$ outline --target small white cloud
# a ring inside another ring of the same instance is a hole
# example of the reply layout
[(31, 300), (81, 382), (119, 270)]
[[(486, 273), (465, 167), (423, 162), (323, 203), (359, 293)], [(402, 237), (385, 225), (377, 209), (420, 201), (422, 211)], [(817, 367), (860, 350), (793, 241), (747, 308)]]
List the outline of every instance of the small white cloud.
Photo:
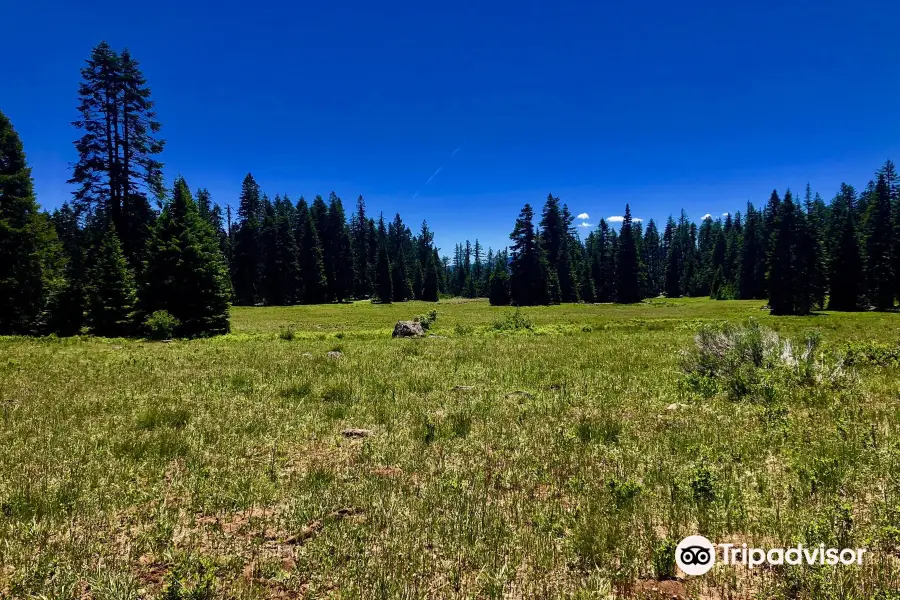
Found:
[(585, 212), (578, 215), (577, 214), (577, 219), (582, 220), (586, 220), (590, 218), (588, 214), (588, 213)]
[(624, 217), (620, 216), (611, 216), (607, 218), (607, 222), (618, 223), (622, 222), (624, 221)]
[(644, 220), (641, 218), (632, 218), (632, 221), (635, 222), (641, 222)]
[(726, 212), (721, 214), (723, 215), (721, 216), (725, 217), (729, 216), (730, 213)]
[(711, 215), (712, 214), (708, 213), (702, 216), (701, 220), (711, 219)]
[(582, 227), (587, 228), (592, 227), (592, 224), (582, 221), (579, 226)]

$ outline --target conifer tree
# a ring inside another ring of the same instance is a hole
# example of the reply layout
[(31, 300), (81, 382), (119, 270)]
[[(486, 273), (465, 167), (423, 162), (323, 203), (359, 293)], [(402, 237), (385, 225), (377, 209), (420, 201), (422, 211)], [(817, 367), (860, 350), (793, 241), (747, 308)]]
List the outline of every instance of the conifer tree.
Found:
[(884, 171), (878, 174), (874, 192), (869, 201), (866, 219), (867, 228), (866, 257), (866, 280), (869, 299), (879, 310), (891, 309), (894, 305), (895, 285), (893, 267), (893, 222), (891, 212), (890, 190)]
[(855, 204), (855, 189), (843, 182), (840, 192), (832, 202), (832, 216), (830, 238), (835, 242), (829, 257), (829, 276), (830, 286), (828, 304), (829, 310), (844, 311), (853, 311), (858, 309), (859, 301), (863, 288), (863, 271), (856, 225)]
[(65, 286), (63, 275), (65, 261), (55, 230), (44, 214), (40, 213), (34, 194), (32, 179), (21, 140), (7, 117), (0, 111), (0, 335), (38, 333), (50, 328), (51, 313), (58, 307), (58, 301)]
[(180, 321), (177, 335), (188, 337), (222, 334), (229, 331), (229, 302), (231, 287), (225, 262), (211, 227), (201, 219), (195, 202), (184, 179), (179, 177), (173, 186), (173, 198), (166, 203), (153, 231), (139, 296), (139, 306), (144, 317), (158, 310), (166, 310)]
[(650, 218), (645, 233), (642, 247), (643, 261), (646, 266), (647, 274), (646, 284), (643, 296), (652, 297), (657, 297), (662, 291), (664, 276), (664, 257), (661, 252), (661, 242), (656, 223)]
[(324, 263), (324, 254), (312, 213), (303, 196), (297, 203), (296, 210), (295, 240), (297, 245), (298, 267), (300, 284), (298, 294), (300, 299), (303, 303), (312, 304), (326, 302), (327, 282)]
[(517, 219), (515, 227), (509, 238), (513, 241), (510, 280), (510, 295), (512, 304), (525, 306), (548, 304), (551, 299), (549, 287), (549, 268), (544, 250), (538, 242), (533, 223), (534, 212), (530, 204), (525, 204)]
[(429, 252), (426, 261), (424, 272), (423, 290), (421, 299), (425, 301), (436, 302), (439, 300), (439, 278), (438, 267), (436, 263), (435, 257), (433, 252)]
[(388, 255), (388, 246), (387, 233), (384, 223), (383, 214), (379, 219), (377, 232), (378, 248), (375, 286), (376, 290), (376, 296), (381, 303), (391, 303), (393, 300), (393, 285), (391, 264)]
[(132, 269), (139, 270), (155, 215), (150, 206), (148, 195), (159, 200), (163, 197), (162, 165), (157, 158), (165, 143), (157, 135), (160, 129), (150, 91), (136, 61), (126, 49), (119, 55), (104, 41), (95, 47), (81, 72), (82, 81), (79, 88), (79, 118), (72, 124), (84, 133), (75, 143), (78, 157), (69, 183), (75, 184), (74, 205), (79, 212), (90, 214), (100, 209), (113, 223)]
[(352, 217), (351, 237), (354, 259), (354, 295), (358, 298), (369, 297), (373, 292), (372, 278), (374, 274), (373, 261), (369, 255), (370, 244), (368, 239), (369, 233), (368, 218), (366, 214), (366, 205), (362, 195), (357, 198), (356, 211)]
[(804, 315), (809, 313), (812, 306), (811, 274), (805, 248), (811, 241), (804, 212), (794, 204), (790, 190), (786, 190), (784, 198), (778, 204), (778, 212), (774, 221), (768, 260), (769, 268), (767, 283), (770, 310), (773, 315)]
[(508, 259), (505, 252), (499, 252), (495, 259), (493, 264), (489, 281), (489, 290), (488, 295), (490, 304), (496, 306), (504, 306), (509, 305), (511, 300), (510, 293), (510, 277), (507, 263)]
[(235, 303), (241, 305), (252, 305), (256, 303), (261, 292), (261, 225), (259, 217), (261, 207), (260, 188), (250, 173), (243, 180), (239, 203), (238, 214), (239, 220), (236, 226), (232, 251), (231, 279), (234, 287)]
[(327, 218), (327, 230), (328, 244), (325, 250), (326, 262), (326, 273), (329, 277), (328, 288), (331, 299), (341, 302), (353, 296), (354, 282), (354, 264), (352, 244), (350, 238), (344, 209), (340, 198), (333, 191), (330, 196)]
[(627, 203), (619, 237), (619, 244), (617, 256), (617, 303), (633, 303), (641, 300), (639, 280), (639, 272), (640, 268), (634, 233), (632, 229), (633, 225), (630, 207)]
[(740, 255), (740, 263), (738, 279), (738, 296), (742, 299), (755, 299), (761, 297), (764, 284), (759, 278), (760, 272), (759, 264), (764, 262), (764, 246), (762, 238), (762, 225), (760, 212), (756, 211), (752, 203), (748, 201)]
[(85, 233), (79, 225), (78, 215), (68, 202), (60, 208), (54, 211), (51, 220), (62, 248), (64, 267), (64, 283), (59, 293), (58, 300), (50, 309), (48, 330), (61, 335), (75, 335), (81, 330), (84, 321), (85, 305), (86, 262), (85, 253)]
[(135, 283), (113, 226), (102, 213), (98, 213), (98, 218), (102, 220), (102, 233), (99, 241), (89, 254), (86, 291), (86, 321), (92, 333), (99, 336), (114, 337), (126, 336), (133, 332), (136, 294)]

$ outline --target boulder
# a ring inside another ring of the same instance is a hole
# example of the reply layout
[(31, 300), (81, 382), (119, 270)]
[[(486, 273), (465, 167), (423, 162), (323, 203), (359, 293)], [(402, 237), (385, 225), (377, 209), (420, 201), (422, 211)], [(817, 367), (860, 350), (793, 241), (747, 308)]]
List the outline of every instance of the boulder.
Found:
[(342, 358), (343, 354), (339, 351), (330, 351), (325, 355), (330, 359), (338, 359)]
[(424, 329), (422, 328), (421, 324), (415, 321), (398, 321), (393, 331), (392, 337), (421, 337), (425, 335)]

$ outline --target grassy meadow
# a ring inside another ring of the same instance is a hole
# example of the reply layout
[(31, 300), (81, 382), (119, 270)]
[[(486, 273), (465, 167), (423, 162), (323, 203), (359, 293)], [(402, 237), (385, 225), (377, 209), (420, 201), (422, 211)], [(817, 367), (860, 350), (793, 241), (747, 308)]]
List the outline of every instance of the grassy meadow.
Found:
[[(900, 338), (900, 315), (887, 313), (823, 313), (808, 317), (770, 317), (760, 301), (657, 300), (635, 305), (568, 305), (514, 310), (476, 301), (232, 309), (232, 334), (211, 339), (163, 342), (89, 338), (0, 338), (0, 598), (132, 599), (373, 598), (900, 598)], [(681, 358), (704, 323), (746, 323), (749, 317), (797, 341), (814, 328), (826, 353), (851, 353), (840, 384), (767, 382), (765, 400), (740, 398), (686, 375)], [(863, 566), (740, 568), (718, 566), (704, 577), (683, 579), (673, 570), (674, 542), (697, 532), (711, 539), (769, 547), (821, 543), (870, 549)], [(439, 313), (428, 338), (391, 339), (393, 324), (435, 308)]]

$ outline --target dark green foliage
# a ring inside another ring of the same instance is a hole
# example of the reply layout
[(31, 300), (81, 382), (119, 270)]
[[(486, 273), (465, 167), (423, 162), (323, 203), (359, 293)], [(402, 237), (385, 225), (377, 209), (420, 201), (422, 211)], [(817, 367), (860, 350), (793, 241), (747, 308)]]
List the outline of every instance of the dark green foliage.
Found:
[(511, 266), (510, 287), (511, 302), (516, 305), (538, 305), (547, 304), (551, 301), (549, 269), (546, 256), (537, 239), (534, 228), (533, 219), (534, 214), (530, 204), (525, 204), (516, 222), (515, 229), (509, 236), (513, 242)]
[(856, 227), (855, 204), (855, 191), (853, 187), (842, 183), (840, 194), (832, 201), (832, 217), (830, 238), (833, 244), (830, 254), (829, 270), (830, 291), (828, 305), (829, 310), (851, 311), (857, 309), (863, 286), (863, 272)]
[(276, 196), (274, 204), (265, 199), (264, 206), (265, 216), (262, 229), (263, 271), (263, 286), (265, 302), (269, 305), (285, 305), (293, 303), (298, 300), (298, 292), (300, 284), (300, 268), (298, 262), (298, 248), (294, 234), (293, 227), (295, 209), (289, 199)]
[(812, 307), (811, 272), (808, 247), (812, 242), (805, 214), (794, 203), (789, 189), (778, 206), (778, 213), (773, 223), (773, 229), (767, 261), (769, 265), (767, 284), (771, 313), (777, 315), (801, 315), (808, 314)]
[(51, 327), (52, 313), (60, 307), (58, 303), (65, 288), (63, 273), (65, 261), (55, 230), (46, 215), (39, 213), (33, 190), (33, 185), (22, 143), (8, 118), (0, 111), (0, 335), (39, 333)]
[(630, 206), (626, 204), (625, 212), (620, 235), (617, 256), (617, 289), (616, 300), (621, 303), (631, 303), (640, 301), (641, 295), (639, 280), (641, 266), (636, 245)]
[(433, 252), (428, 252), (424, 269), (424, 275), (423, 290), (421, 298), (423, 301), (437, 302), (439, 298), (439, 277), (437, 264)]
[(353, 267), (353, 252), (344, 210), (341, 200), (333, 191), (330, 198), (327, 216), (327, 236), (324, 242), (326, 266), (326, 273), (328, 277), (328, 289), (331, 299), (340, 302), (352, 297), (355, 277)]
[(144, 330), (149, 338), (158, 340), (171, 339), (175, 334), (181, 325), (180, 321), (165, 310), (158, 310), (149, 315), (144, 322)]
[(894, 280), (893, 261), (893, 222), (891, 212), (890, 190), (884, 172), (879, 172), (874, 194), (870, 199), (866, 216), (867, 232), (866, 255), (866, 285), (870, 302), (877, 308), (881, 310), (893, 308), (896, 288)]
[(238, 212), (239, 221), (236, 226), (232, 251), (231, 276), (233, 287), (235, 304), (246, 305), (256, 304), (261, 285), (260, 225), (259, 219), (261, 204), (259, 187), (252, 175), (248, 173), (242, 184)]
[(163, 151), (164, 143), (157, 135), (161, 126), (157, 120), (150, 91), (136, 61), (127, 50), (118, 55), (105, 41), (95, 47), (81, 72), (82, 80), (79, 89), (79, 119), (72, 124), (84, 133), (75, 143), (78, 156), (70, 182), (77, 186), (73, 200), (78, 213), (92, 214), (97, 211), (104, 213), (112, 222), (131, 267), (136, 270), (140, 268), (155, 215), (150, 206), (147, 194), (156, 199), (163, 197), (162, 164), (155, 157)]
[(78, 333), (83, 326), (85, 307), (85, 281), (86, 277), (85, 258), (85, 232), (79, 227), (78, 218), (70, 204), (66, 203), (59, 209), (55, 210), (51, 218), (61, 245), (65, 264), (64, 271), (64, 282), (50, 313), (48, 329), (60, 335), (73, 335)]
[(552, 302), (576, 302), (578, 298), (577, 289), (569, 244), (569, 231), (572, 221), (572, 217), (568, 210), (561, 208), (559, 198), (549, 194), (544, 207), (540, 224), (541, 229), (540, 240), (541, 247), (546, 256), (548, 271), (548, 285)]
[(378, 253), (375, 280), (375, 286), (376, 296), (381, 303), (391, 303), (393, 300), (393, 285), (391, 267), (390, 261), (388, 257), (387, 238), (383, 217), (381, 216), (378, 223), (377, 237), (378, 241)]
[(165, 309), (181, 322), (176, 332), (180, 336), (201, 336), (225, 333), (229, 330), (229, 301), (231, 288), (224, 260), (212, 230), (201, 218), (184, 179), (180, 178), (175, 181), (172, 200), (166, 204), (154, 228), (140, 293), (140, 307), (143, 315)]
[(324, 254), (312, 214), (309, 209), (305, 200), (301, 197), (296, 206), (296, 215), (295, 234), (298, 256), (298, 264), (300, 284), (298, 294), (304, 303), (320, 303), (326, 301), (327, 281), (324, 264)]
[(105, 222), (100, 240), (89, 252), (86, 292), (86, 323), (94, 335), (111, 337), (126, 336), (133, 332), (136, 291), (133, 276), (129, 268), (117, 236), (111, 222)]
[(506, 253), (502, 252), (497, 255), (494, 263), (489, 282), (489, 301), (491, 305), (505, 306), (510, 304), (510, 283), (509, 272)]

